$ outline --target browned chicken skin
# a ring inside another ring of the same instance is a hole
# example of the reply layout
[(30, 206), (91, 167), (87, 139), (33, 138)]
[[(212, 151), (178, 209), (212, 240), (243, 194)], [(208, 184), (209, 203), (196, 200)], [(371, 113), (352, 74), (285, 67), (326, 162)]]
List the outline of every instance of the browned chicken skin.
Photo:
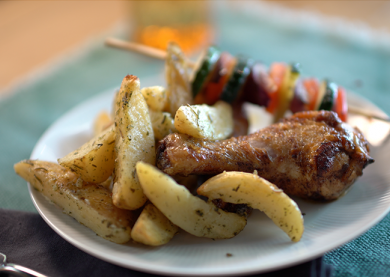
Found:
[(172, 134), (161, 140), (157, 152), (157, 166), (169, 175), (216, 174), (226, 171), (237, 171), (252, 172), (257, 169), (259, 175), (283, 189), (287, 194), (313, 200), (335, 200), (346, 191), (362, 173), (363, 168), (374, 161), (369, 155), (368, 143), (362, 134), (341, 121), (334, 112), (322, 111), (312, 111), (299, 113), (250, 135), (219, 141), (211, 141), (198, 139), (182, 134)]

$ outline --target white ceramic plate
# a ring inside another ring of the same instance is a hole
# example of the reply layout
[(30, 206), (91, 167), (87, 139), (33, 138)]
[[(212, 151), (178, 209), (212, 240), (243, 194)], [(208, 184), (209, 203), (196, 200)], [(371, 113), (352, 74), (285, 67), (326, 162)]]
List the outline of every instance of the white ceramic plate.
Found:
[[(148, 247), (131, 243), (120, 245), (115, 244), (98, 237), (90, 230), (80, 224), (44, 199), (38, 192), (30, 188), (31, 197), (42, 218), (63, 238), (78, 248), (96, 257), (111, 263), (136, 270), (163, 275), (193, 276), (240, 275), (270, 271), (304, 262), (317, 257), (357, 237), (374, 225), (386, 215), (390, 206), (390, 176), (384, 168), (387, 163), (386, 158), (390, 153), (390, 147), (383, 146), (374, 150), (372, 156), (377, 160), (364, 171), (364, 176), (360, 178), (346, 196), (331, 203), (310, 203), (297, 199), (298, 204), (304, 214), (305, 230), (302, 240), (297, 243), (290, 242), (289, 238), (265, 216), (259, 212), (252, 215), (244, 231), (234, 238), (227, 240), (214, 240), (198, 238), (182, 232), (166, 245), (161, 247)], [(82, 144), (92, 136), (92, 123), (97, 113), (104, 109), (110, 110), (114, 90), (103, 93), (81, 104), (64, 115), (48, 129), (36, 145), (31, 158), (44, 160), (55, 161)], [(352, 95), (349, 101), (372, 109), (373, 106), (362, 99)], [(360, 118), (350, 118), (371, 125), (376, 123)], [(256, 112), (251, 109), (253, 119)], [(265, 122), (255, 121), (259, 125)], [(381, 125), (378, 132), (383, 132)]]

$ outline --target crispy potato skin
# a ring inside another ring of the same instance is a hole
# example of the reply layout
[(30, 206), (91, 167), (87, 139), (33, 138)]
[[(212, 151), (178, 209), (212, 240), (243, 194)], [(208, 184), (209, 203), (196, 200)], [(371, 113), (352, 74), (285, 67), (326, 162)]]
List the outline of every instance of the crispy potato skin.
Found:
[(155, 164), (155, 139), (147, 105), (143, 96), (140, 91), (140, 80), (135, 76), (131, 75), (127, 75), (123, 80), (119, 91), (116, 96), (115, 101), (116, 105), (115, 110), (115, 124), (116, 128), (115, 145), (116, 156), (115, 167), (115, 182), (113, 188), (113, 201), (116, 206), (124, 209), (135, 210), (143, 206), (147, 199), (143, 192), (136, 174), (135, 166), (138, 161), (144, 161), (148, 163)]
[(86, 182), (99, 183), (104, 182), (110, 176), (111, 176), (114, 170), (115, 160), (115, 130), (113, 125), (83, 145), (81, 147), (62, 158), (58, 159), (58, 163), (71, 169)]
[(69, 169), (55, 163), (35, 160), (25, 160), (15, 164), (14, 168), (15, 172), (27, 181), (38, 191), (44, 195), (47, 199), (63, 209), (63, 212), (71, 216), (103, 238), (116, 243), (125, 243), (131, 239), (131, 229), (137, 217), (136, 213), (132, 211), (122, 210), (114, 206), (112, 202), (111, 193), (106, 189), (100, 186), (80, 181), (77, 175)]

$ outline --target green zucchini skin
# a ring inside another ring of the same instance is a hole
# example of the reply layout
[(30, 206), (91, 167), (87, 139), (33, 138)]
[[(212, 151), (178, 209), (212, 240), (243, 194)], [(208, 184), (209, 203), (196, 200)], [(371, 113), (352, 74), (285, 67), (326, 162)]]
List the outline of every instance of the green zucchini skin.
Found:
[(207, 51), (206, 55), (203, 59), (202, 63), (196, 74), (193, 82), (192, 83), (192, 92), (194, 98), (201, 90), (209, 75), (212, 71), (220, 57), (221, 53), (221, 52), (218, 48), (214, 46), (210, 46)]
[(290, 66), (291, 77), (295, 79), (295, 81), (298, 79), (301, 74), (301, 67), (300, 63), (291, 63)]
[(243, 56), (237, 56), (237, 63), (229, 80), (225, 86), (222, 92), (220, 99), (228, 103), (232, 103), (238, 98), (247, 78), (251, 71), (251, 68), (254, 63), (254, 61)]
[(318, 110), (324, 110), (331, 111), (333, 108), (335, 101), (335, 100), (337, 97), (338, 87), (335, 83), (331, 82), (328, 80), (324, 80), (325, 84), (325, 93), (322, 100)]

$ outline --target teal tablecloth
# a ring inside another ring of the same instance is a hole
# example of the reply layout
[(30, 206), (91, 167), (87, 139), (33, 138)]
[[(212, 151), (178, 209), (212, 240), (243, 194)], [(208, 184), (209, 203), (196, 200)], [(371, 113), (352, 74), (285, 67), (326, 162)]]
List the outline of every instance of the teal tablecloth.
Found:
[[(327, 77), (369, 99), (390, 115), (390, 51), (384, 39), (363, 40), (357, 33), (351, 35), (346, 28), (339, 30), (315, 26), (316, 22), (297, 20), (298, 24), (293, 24), (295, 19), (287, 18), (276, 19), (273, 12), (269, 13), (254, 9), (246, 10), (237, 6), (233, 9), (229, 6), (219, 6), (214, 17), (217, 35), (216, 43), (223, 49), (235, 54), (242, 53), (268, 64), (274, 61), (298, 61), (302, 64), (304, 74), (323, 78)], [(125, 74), (135, 74), (141, 78), (161, 73), (163, 69), (163, 62), (135, 54), (105, 47), (102, 37), (85, 46), (83, 52), (65, 57), (63, 62), (49, 68), (46, 72), (24, 81), (14, 88), (11, 95), (0, 101), (0, 208), (35, 211), (29, 196), (25, 181), (16, 175), (13, 170), (13, 164), (30, 156), (32, 149), (43, 132), (57, 119), (68, 110), (80, 102), (102, 91), (119, 85)], [(335, 266), (337, 276), (390, 276), (390, 216), (388, 215), (379, 224), (357, 239), (325, 255), (325, 261)]]

